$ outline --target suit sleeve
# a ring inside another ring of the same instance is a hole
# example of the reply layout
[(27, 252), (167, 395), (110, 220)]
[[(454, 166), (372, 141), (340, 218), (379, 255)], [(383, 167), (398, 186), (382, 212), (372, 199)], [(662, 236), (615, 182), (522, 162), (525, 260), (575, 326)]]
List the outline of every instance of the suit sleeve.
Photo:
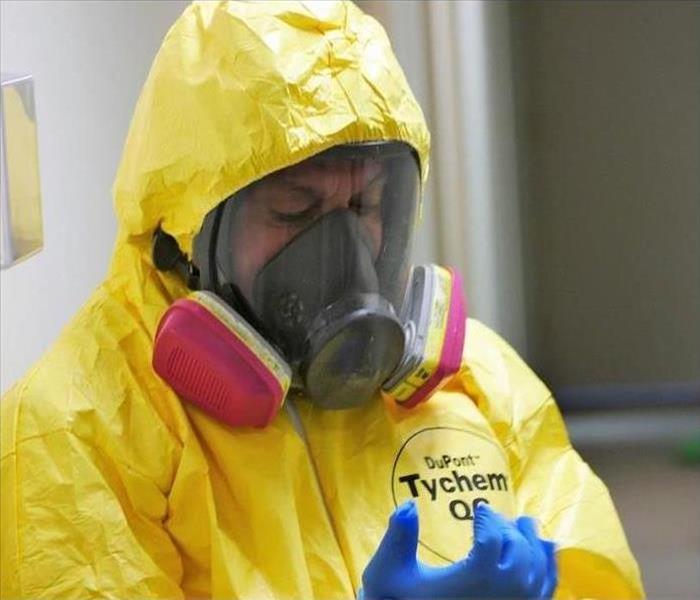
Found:
[(179, 583), (182, 573), (178, 552), (161, 524), (167, 513), (167, 498), (163, 485), (124, 461), (114, 449), (121, 440), (107, 438), (89, 425), (91, 419), (82, 420), (78, 411), (70, 421), (41, 411), (38, 404), (11, 392), (2, 402), (1, 507), (2, 529), (1, 577), (0, 596), (4, 598), (112, 597), (127, 598), (146, 597), (183, 598)]
[(629, 547), (621, 524), (607, 488), (571, 446), (565, 426), (552, 395), (536, 376), (504, 341), (478, 322), (470, 321), (462, 380), (468, 392), (488, 419), (507, 453), (513, 476), (518, 513), (536, 517), (544, 536), (556, 541), (560, 583), (555, 598), (643, 598), (644, 594), (638, 567)]

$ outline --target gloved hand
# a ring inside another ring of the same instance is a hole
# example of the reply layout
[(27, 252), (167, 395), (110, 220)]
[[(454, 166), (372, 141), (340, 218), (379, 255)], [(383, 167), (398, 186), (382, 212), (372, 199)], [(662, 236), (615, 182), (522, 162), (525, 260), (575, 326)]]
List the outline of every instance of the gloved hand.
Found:
[(376, 553), (364, 571), (360, 600), (449, 598), (453, 599), (484, 598), (529, 598), (550, 599), (557, 585), (557, 572), (554, 543), (538, 538), (535, 522), (530, 517), (520, 517), (514, 522), (508, 521), (483, 502), (475, 508), (474, 529), (474, 546), (466, 558), (446, 567), (430, 567), (418, 561), (416, 555), (418, 539), (418, 515), (414, 502), (410, 501), (398, 507), (391, 517), (388, 528)]

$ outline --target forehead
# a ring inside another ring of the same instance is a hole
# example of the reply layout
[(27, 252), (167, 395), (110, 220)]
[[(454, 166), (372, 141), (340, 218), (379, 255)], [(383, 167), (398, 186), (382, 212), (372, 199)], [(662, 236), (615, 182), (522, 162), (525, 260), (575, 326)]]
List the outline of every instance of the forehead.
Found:
[(363, 187), (384, 174), (385, 169), (381, 161), (375, 158), (349, 159), (345, 158), (320, 157), (311, 159), (276, 172), (268, 176), (258, 183), (277, 186), (306, 186), (322, 188), (352, 184), (353, 188)]

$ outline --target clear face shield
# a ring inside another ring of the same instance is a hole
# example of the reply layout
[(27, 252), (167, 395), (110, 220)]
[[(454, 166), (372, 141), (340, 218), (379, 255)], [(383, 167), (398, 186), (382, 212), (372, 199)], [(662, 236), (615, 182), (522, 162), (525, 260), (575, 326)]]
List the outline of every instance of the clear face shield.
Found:
[(417, 160), (411, 148), (403, 143), (373, 143), (335, 147), (291, 167), (273, 173), (239, 191), (209, 216), (195, 244), (213, 258), (211, 288), (250, 321), (284, 356), (294, 372), (294, 386), (303, 390), (323, 406), (348, 407), (375, 393), (401, 360), (405, 340), (400, 318), (410, 272), (410, 253), (420, 192), (420, 178)]

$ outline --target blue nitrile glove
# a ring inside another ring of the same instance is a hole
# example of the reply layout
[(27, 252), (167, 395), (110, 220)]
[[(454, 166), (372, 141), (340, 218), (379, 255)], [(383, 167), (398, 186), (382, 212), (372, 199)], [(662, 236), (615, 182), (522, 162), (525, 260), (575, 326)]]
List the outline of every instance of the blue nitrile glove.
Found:
[(446, 567), (430, 567), (418, 561), (416, 555), (418, 539), (418, 513), (412, 500), (398, 507), (391, 517), (388, 528), (375, 554), (363, 573), (363, 587), (359, 596), (361, 600), (402, 599), (532, 598), (550, 599), (557, 585), (557, 569), (554, 554), (554, 543), (538, 538), (535, 522), (529, 517), (520, 517), (514, 522), (508, 521), (483, 502), (475, 508), (474, 529), (474, 546), (466, 558)]

